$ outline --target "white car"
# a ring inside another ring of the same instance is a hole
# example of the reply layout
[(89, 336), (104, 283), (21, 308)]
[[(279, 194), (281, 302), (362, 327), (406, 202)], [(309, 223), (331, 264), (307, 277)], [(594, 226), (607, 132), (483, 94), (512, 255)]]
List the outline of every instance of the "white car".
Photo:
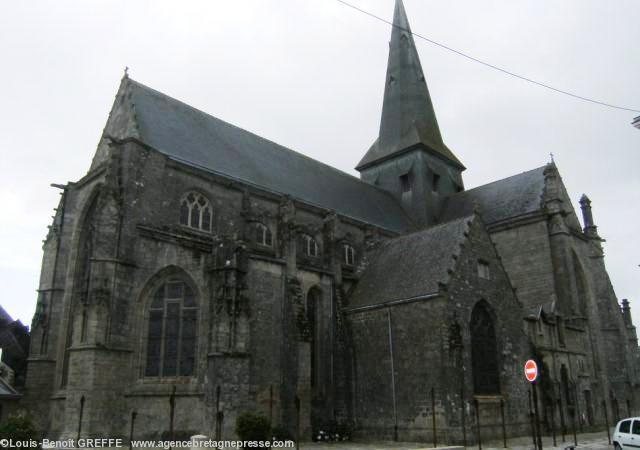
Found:
[(615, 428), (612, 440), (615, 450), (640, 449), (640, 417), (633, 417), (624, 419), (618, 422)]

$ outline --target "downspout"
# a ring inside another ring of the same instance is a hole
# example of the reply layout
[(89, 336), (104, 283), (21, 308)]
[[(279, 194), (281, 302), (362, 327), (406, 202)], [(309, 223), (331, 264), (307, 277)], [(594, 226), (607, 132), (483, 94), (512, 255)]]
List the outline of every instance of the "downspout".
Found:
[(394, 366), (393, 343), (392, 327), (391, 316), (391, 311), (388, 307), (387, 311), (388, 325), (389, 348), (390, 360), (391, 376), (392, 398), (393, 407), (394, 425), (394, 432), (393, 437), (394, 441), (398, 441), (398, 427), (397, 406), (396, 393), (395, 370)]

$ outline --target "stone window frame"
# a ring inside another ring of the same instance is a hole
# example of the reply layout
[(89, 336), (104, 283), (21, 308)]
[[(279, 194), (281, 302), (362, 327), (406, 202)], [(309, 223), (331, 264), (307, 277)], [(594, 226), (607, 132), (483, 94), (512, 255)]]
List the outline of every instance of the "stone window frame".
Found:
[(477, 261), (477, 273), (479, 278), (486, 280), (491, 280), (491, 273), (490, 266), (489, 262), (488, 262), (484, 260), (480, 259), (478, 260)]
[[(213, 228), (213, 207), (207, 196), (202, 193), (195, 190), (190, 190), (183, 195), (180, 200), (179, 211), (179, 221), (180, 225), (203, 232), (211, 233)], [(194, 208), (199, 208), (195, 212)]]
[[(501, 395), (503, 383), (501, 372), (502, 363), (499, 350), (501, 339), (499, 335), (500, 324), (493, 307), (487, 300), (482, 298), (476, 302), (470, 312), (469, 323), (469, 328), (471, 340), (471, 377), (473, 385), (473, 391), (475, 395)], [(478, 338), (487, 339), (487, 342), (480, 342)], [(487, 353), (487, 347), (495, 347)], [(480, 330), (480, 334), (475, 333)], [(485, 328), (484, 332), (481, 328)]]
[(304, 244), (304, 255), (312, 258), (316, 258), (320, 256), (320, 249), (319, 245), (317, 241), (314, 237), (309, 234), (302, 234), (302, 240)]
[[(148, 294), (148, 299), (145, 305), (145, 324), (142, 342), (141, 376), (146, 380), (164, 381), (179, 378), (193, 378), (197, 376), (199, 339), (198, 333), (200, 308), (197, 295), (197, 291), (192, 284), (184, 277), (177, 275), (164, 277), (155, 284), (153, 288)], [(150, 372), (150, 363), (149, 356), (151, 333), (152, 315), (154, 313), (161, 313), (160, 321), (159, 350), (159, 358), (157, 374)], [(166, 345), (168, 341), (167, 334), (171, 318), (177, 325), (177, 336), (175, 342), (176, 349), (175, 362), (175, 373), (165, 374)], [(184, 363), (189, 361), (184, 360), (182, 351), (187, 347), (192, 347), (192, 353), (189, 359), (191, 365), (190, 370), (184, 372)], [(172, 296), (169, 292), (169, 284), (178, 284), (182, 285), (182, 292), (180, 296)], [(189, 319), (192, 323), (191, 337), (185, 338), (185, 325)], [(178, 306), (177, 317), (169, 316), (169, 306)], [(191, 345), (185, 347), (185, 339), (192, 339)], [(161, 300), (158, 294), (160, 289), (164, 291)], [(186, 288), (190, 293), (191, 299), (187, 300)], [(191, 313), (188, 317), (185, 313)]]
[(271, 230), (267, 225), (262, 222), (256, 222), (254, 229), (255, 229), (255, 234), (256, 244), (263, 247), (272, 248), (274, 244), (273, 232)]
[(342, 247), (343, 247), (343, 263), (347, 266), (353, 266), (355, 265), (356, 257), (356, 252), (355, 248), (352, 244), (348, 243), (344, 243)]

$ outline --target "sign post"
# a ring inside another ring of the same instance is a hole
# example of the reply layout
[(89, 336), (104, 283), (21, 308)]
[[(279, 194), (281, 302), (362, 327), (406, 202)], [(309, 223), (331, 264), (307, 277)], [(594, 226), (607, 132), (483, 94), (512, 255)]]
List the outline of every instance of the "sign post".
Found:
[(542, 450), (542, 444), (540, 428), (537, 393), (536, 382), (539, 376), (539, 373), (537, 363), (533, 359), (527, 360), (524, 366), (524, 372), (526, 380), (531, 384), (532, 397), (534, 410), (535, 420), (535, 429), (537, 448)]

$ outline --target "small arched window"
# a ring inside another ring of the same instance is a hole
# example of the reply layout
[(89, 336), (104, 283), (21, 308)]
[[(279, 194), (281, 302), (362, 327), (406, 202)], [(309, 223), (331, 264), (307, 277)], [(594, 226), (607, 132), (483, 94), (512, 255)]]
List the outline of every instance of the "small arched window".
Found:
[(271, 231), (268, 226), (267, 226), (262, 223), (256, 223), (256, 243), (261, 246), (272, 247), (273, 245), (273, 235)]
[(319, 248), (316, 240), (312, 236), (304, 234), (303, 239), (304, 249), (305, 255), (312, 257), (317, 257), (319, 254)]
[(349, 266), (353, 266), (355, 263), (355, 251), (354, 247), (349, 244), (343, 244), (344, 263)]
[(197, 305), (193, 291), (185, 281), (177, 279), (171, 279), (164, 283), (154, 292), (152, 301), (149, 308), (148, 329), (146, 348), (146, 356), (145, 377), (161, 377), (192, 376), (195, 368), (197, 312)]
[(212, 210), (209, 202), (206, 197), (196, 192), (190, 192), (181, 200), (180, 211), (180, 223), (188, 227), (208, 232), (211, 232), (212, 216)]

